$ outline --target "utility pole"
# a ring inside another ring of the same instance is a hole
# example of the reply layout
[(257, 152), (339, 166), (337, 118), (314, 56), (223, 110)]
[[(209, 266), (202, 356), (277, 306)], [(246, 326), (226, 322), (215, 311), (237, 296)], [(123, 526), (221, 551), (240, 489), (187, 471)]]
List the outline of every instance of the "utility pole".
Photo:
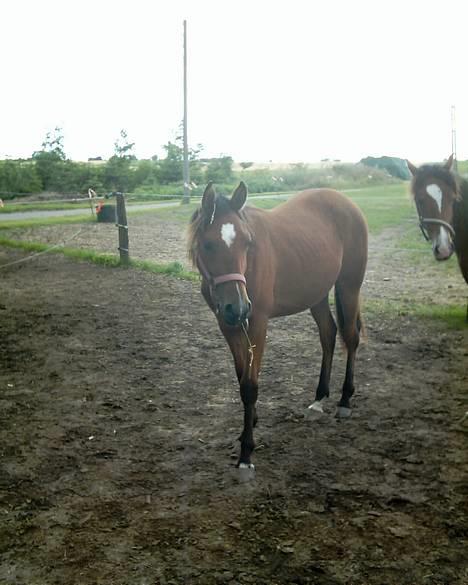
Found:
[(455, 111), (455, 107), (453, 104), (451, 107), (451, 126), (452, 148), (452, 153), (454, 157), (453, 168), (456, 173), (458, 169), (456, 139), (456, 124)]
[(184, 105), (183, 128), (183, 159), (183, 170), (184, 192), (182, 203), (187, 205), (190, 201), (190, 180), (189, 171), (188, 148), (187, 125), (187, 21), (183, 20), (184, 40), (184, 71), (183, 75), (184, 79)]

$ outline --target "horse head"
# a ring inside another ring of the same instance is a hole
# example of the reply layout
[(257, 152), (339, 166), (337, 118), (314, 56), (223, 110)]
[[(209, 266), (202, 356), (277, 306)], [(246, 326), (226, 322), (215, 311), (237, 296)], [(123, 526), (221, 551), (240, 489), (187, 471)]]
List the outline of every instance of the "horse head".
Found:
[(248, 320), (251, 310), (251, 304), (247, 291), (246, 273), (248, 252), (252, 243), (252, 237), (241, 212), (247, 198), (247, 187), (242, 181), (235, 190), (230, 199), (216, 194), (211, 181), (205, 189), (200, 207), (195, 213), (191, 221), (192, 237), (190, 252), (193, 262), (198, 268), (209, 291), (212, 306), (221, 320), (227, 325), (233, 327), (240, 326)]
[(419, 217), (420, 226), (425, 238), (432, 243), (433, 252), (436, 259), (440, 261), (449, 259), (454, 251), (453, 208), (454, 204), (459, 198), (458, 184), (454, 174), (451, 172), (453, 160), (452, 154), (444, 165), (424, 165), (418, 168), (407, 160), (408, 167), (413, 177), (411, 187)]

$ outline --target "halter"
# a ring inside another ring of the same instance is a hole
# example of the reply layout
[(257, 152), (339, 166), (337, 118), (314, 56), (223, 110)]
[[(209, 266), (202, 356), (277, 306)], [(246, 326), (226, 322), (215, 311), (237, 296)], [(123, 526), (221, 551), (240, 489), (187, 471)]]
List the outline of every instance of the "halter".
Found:
[(426, 241), (430, 241), (430, 238), (428, 234), (426, 226), (429, 225), (439, 225), (447, 229), (453, 240), (455, 237), (455, 231), (453, 227), (448, 223), (442, 220), (437, 219), (433, 218), (425, 218), (419, 215), (419, 226), (424, 237)]
[(208, 282), (211, 292), (219, 285), (227, 282), (234, 281), (241, 282), (245, 285), (247, 284), (246, 279), (244, 275), (239, 273), (228, 273), (223, 275), (217, 276), (212, 276), (209, 272), (200, 256), (198, 256), (197, 261), (198, 268), (204, 279)]

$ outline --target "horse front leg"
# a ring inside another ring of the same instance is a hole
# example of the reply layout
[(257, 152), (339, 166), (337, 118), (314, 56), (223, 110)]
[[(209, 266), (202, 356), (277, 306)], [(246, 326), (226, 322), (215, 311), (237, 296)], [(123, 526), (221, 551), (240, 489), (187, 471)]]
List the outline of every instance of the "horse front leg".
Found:
[(244, 408), (244, 424), (242, 432), (239, 438), (241, 445), (240, 454), (237, 465), (238, 469), (254, 470), (254, 466), (251, 462), (251, 456), (255, 446), (253, 430), (257, 422), (256, 404), (258, 395), (258, 378), (265, 344), (267, 324), (267, 318), (252, 317), (248, 327), (235, 329), (222, 328), (233, 355), (237, 376), (239, 381), (240, 395)]

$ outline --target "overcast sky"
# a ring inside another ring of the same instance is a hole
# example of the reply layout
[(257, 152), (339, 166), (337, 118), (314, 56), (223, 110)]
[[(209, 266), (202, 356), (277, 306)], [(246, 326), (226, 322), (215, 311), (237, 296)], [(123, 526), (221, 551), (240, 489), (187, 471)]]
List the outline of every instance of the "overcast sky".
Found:
[(280, 1), (246, 0), (162, 0), (59, 0), (6, 0), (0, 5), (2, 67), (1, 71), (0, 156), (29, 157), (41, 144), (47, 132), (62, 126), (66, 155), (80, 161), (92, 156), (109, 157), (121, 129), (126, 129), (140, 159), (163, 153), (162, 145), (174, 137), (183, 115), (183, 18), (188, 20), (189, 74), (189, 144), (204, 144), (204, 156), (232, 155), (236, 161), (316, 161), (327, 158), (355, 161), (366, 155), (394, 155), (419, 161), (442, 160), (451, 152), (451, 106), (456, 105), (458, 159), (468, 159), (468, 114), (467, 29), (464, 2), (336, 0)]

